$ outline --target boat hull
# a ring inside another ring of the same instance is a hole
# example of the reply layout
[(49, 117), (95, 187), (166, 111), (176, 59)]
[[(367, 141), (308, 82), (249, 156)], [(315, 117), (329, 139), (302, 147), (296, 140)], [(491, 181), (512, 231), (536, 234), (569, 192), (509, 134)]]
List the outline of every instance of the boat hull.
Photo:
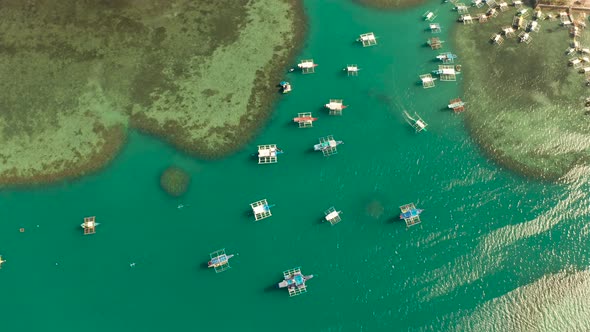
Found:
[(216, 257), (211, 260), (208, 262), (208, 266), (209, 268), (213, 268), (217, 267), (222, 266), (228, 263), (230, 258), (231, 258), (235, 255), (229, 255), (221, 257)]

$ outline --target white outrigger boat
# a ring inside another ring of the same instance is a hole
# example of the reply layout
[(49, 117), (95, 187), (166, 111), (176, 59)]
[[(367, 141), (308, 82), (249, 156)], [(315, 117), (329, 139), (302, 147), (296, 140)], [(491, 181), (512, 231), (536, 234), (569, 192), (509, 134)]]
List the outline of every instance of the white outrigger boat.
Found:
[(410, 115), (407, 111), (404, 110), (404, 114), (406, 122), (412, 126), (416, 131), (417, 132), (424, 131), (422, 130), (426, 131), (427, 123), (416, 113), (414, 113), (414, 117)]

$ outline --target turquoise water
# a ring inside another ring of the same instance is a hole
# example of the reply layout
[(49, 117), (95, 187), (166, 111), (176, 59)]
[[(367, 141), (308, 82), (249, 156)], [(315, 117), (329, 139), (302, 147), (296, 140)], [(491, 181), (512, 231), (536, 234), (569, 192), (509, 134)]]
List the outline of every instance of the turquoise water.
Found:
[[(588, 324), (585, 300), (578, 286), (589, 279), (582, 270), (587, 266), (587, 170), (583, 169), (556, 185), (529, 181), (501, 169), (482, 156), (464, 130), (462, 117), (445, 109), (449, 100), (460, 95), (460, 83), (438, 82), (435, 89), (423, 90), (417, 76), (435, 69), (437, 52), (423, 45), (431, 35), (421, 17), (425, 9), (437, 9), (446, 50), (453, 50), (447, 36), (457, 14), (438, 2), (403, 12), (380, 12), (333, 0), (305, 2), (310, 21), (308, 38), (299, 58), (312, 58), (319, 64), (314, 75), (287, 74), (294, 91), (279, 100), (272, 117), (254, 141), (241, 152), (219, 161), (201, 161), (183, 154), (153, 138), (133, 133), (121, 155), (103, 171), (76, 181), (41, 188), (1, 191), (0, 252), (7, 261), (0, 272), (2, 331), (278, 331), (532, 330), (537, 325), (552, 330)], [(181, 199), (168, 198), (159, 188), (159, 174), (172, 163), (185, 168), (193, 176), (189, 192)], [(316, 277), (308, 282), (308, 293), (294, 298), (274, 287), (282, 278), (282, 271), (297, 266)], [(259, 144), (274, 144), (286, 151), (275, 165), (258, 165), (251, 155)], [(218, 274), (206, 267), (210, 252), (222, 248), (236, 255), (231, 261), (232, 269)], [(424, 209), (421, 224), (408, 229), (398, 219), (400, 205), (411, 202)], [(327, 158), (312, 150), (319, 137), (330, 135), (343, 142), (337, 155)], [(265, 198), (273, 205), (273, 217), (255, 223), (249, 214), (249, 203)], [(403, 109), (419, 113), (429, 125), (428, 131), (417, 134), (402, 118)], [(321, 107), (331, 98), (343, 98), (348, 107), (342, 117), (330, 117)], [(319, 118), (312, 129), (298, 129), (291, 120), (297, 113), (310, 111)], [(364, 49), (353, 42), (360, 33), (375, 31), (380, 45)], [(95, 235), (83, 237), (80, 222), (91, 214), (101, 223)], [(323, 211), (332, 206), (343, 211), (342, 222), (334, 226), (322, 222)], [(359, 77), (346, 77), (341, 70), (348, 63), (357, 63), (361, 69)], [(548, 319), (544, 311), (575, 317), (570, 320)]]

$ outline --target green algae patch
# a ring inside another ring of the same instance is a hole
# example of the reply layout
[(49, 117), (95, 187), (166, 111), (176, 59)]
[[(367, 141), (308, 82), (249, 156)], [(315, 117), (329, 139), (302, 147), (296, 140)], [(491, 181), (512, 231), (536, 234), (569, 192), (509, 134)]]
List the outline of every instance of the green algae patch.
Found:
[[(501, 164), (524, 175), (551, 180), (560, 177), (577, 164), (584, 164), (590, 162), (590, 117), (584, 108), (584, 100), (590, 93), (589, 88), (585, 86), (585, 76), (568, 64), (568, 59), (582, 55), (576, 54), (567, 57), (565, 53), (571, 42), (568, 29), (560, 26), (559, 21), (540, 20), (541, 28), (539, 32), (531, 32), (532, 42), (528, 44), (518, 42), (518, 37), (506, 38), (501, 46), (491, 44), (491, 35), (500, 32), (503, 27), (510, 26), (515, 13), (514, 9), (502, 13), (484, 24), (463, 25), (456, 27), (454, 33), (456, 49), (464, 69), (464, 100), (469, 104), (465, 116), (467, 126), (471, 134), (490, 156)], [(578, 39), (581, 45), (590, 45), (590, 37), (586, 31)]]
[(0, 137), (3, 143), (0, 147), (0, 184), (42, 183), (80, 175), (99, 169), (110, 161), (124, 143), (129, 128), (135, 128), (158, 135), (190, 152), (194, 152), (206, 157), (223, 155), (240, 147), (264, 121), (275, 93), (273, 87), (300, 39), (300, 29), (295, 27), (303, 17), (299, 2), (290, 0), (148, 1), (87, 1), (63, 0), (58, 2), (36, 1), (3, 1), (0, 6), (0, 71)]
[[(163, 136), (176, 145), (190, 152), (196, 152), (203, 156), (216, 157), (227, 153), (248, 140), (269, 111), (270, 101), (277, 94), (272, 79), (279, 75), (273, 74), (273, 68), (283, 68), (295, 36), (294, 29), (295, 13), (288, 2), (272, 0), (259, 0), (250, 3), (243, 11), (247, 23), (242, 26), (234, 42), (217, 48), (211, 55), (185, 55), (182, 59), (161, 64), (159, 81), (163, 84), (153, 89), (145, 95), (150, 97), (142, 107), (133, 108), (131, 117), (133, 125), (148, 132)], [(180, 66), (183, 70), (177, 71), (174, 66)]]
[(165, 170), (162, 174), (160, 178), (160, 182), (161, 186), (165, 192), (172, 196), (177, 197), (181, 196), (187, 191), (190, 181), (190, 177), (188, 173), (181, 169), (177, 167), (171, 166)]

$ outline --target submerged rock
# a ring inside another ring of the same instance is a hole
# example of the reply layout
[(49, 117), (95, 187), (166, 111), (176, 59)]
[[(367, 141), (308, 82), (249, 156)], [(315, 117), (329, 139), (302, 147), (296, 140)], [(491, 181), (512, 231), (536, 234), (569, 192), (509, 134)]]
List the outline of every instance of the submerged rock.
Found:
[(183, 170), (175, 166), (171, 166), (165, 170), (162, 174), (160, 179), (160, 183), (162, 187), (169, 195), (177, 197), (183, 195), (187, 191), (190, 181), (190, 175)]

